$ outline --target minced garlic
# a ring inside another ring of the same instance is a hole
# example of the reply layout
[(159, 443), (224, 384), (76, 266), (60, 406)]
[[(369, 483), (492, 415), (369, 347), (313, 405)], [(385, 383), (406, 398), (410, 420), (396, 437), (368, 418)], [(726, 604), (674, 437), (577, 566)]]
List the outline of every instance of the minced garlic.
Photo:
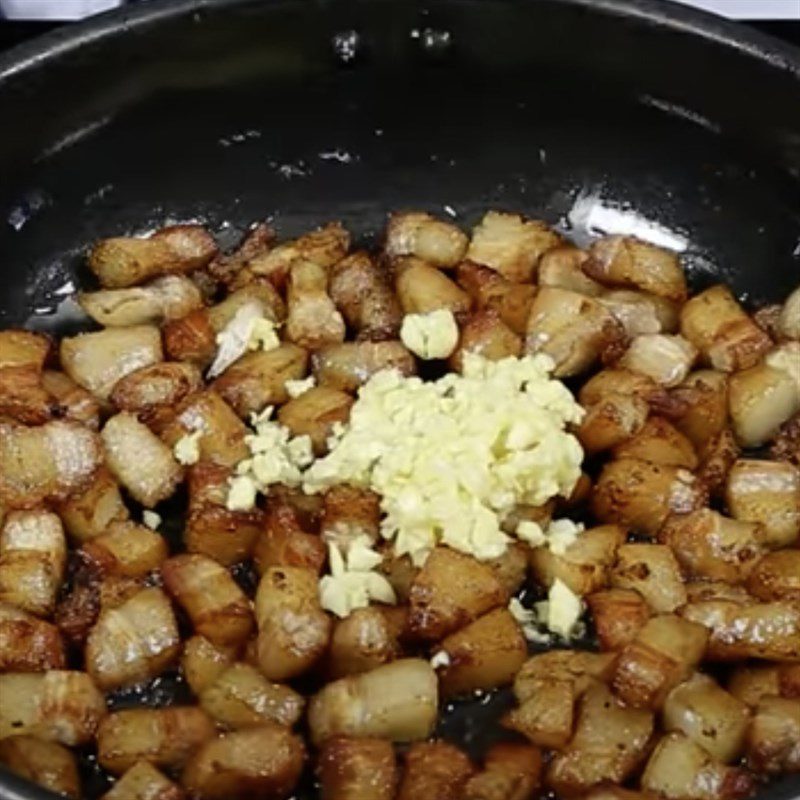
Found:
[(315, 386), (315, 379), (313, 375), (310, 375), (304, 379), (288, 380), (283, 384), (285, 389), (290, 398), (294, 398), (298, 397), (311, 389)]
[(408, 349), (424, 360), (448, 358), (456, 348), (459, 337), (459, 329), (452, 311), (448, 309), (438, 309), (427, 313), (405, 315), (401, 326), (400, 337)]
[(200, 457), (199, 441), (203, 434), (202, 429), (197, 429), (181, 437), (176, 443), (173, 449), (174, 456), (178, 462), (184, 465), (191, 465), (197, 463)]
[(467, 352), (462, 375), (451, 373), (432, 383), (389, 370), (376, 374), (360, 391), (348, 424), (337, 426), (329, 440), (330, 454), (314, 463), (303, 475), (305, 491), (314, 493), (343, 482), (373, 489), (380, 497), (385, 517), (382, 523), (382, 536), (393, 541), (396, 555), (409, 554), (416, 565), (423, 563), (431, 549), (440, 543), (485, 560), (503, 555), (510, 537), (501, 531), (500, 522), (518, 504), (540, 505), (556, 495), (568, 495), (580, 475), (582, 451), (576, 439), (565, 431), (566, 424), (580, 422), (583, 412), (562, 382), (551, 379), (552, 361), (545, 355), (489, 361)]
[(382, 557), (371, 548), (368, 537), (362, 536), (353, 541), (344, 555), (335, 543), (328, 543), (330, 574), (322, 576), (319, 582), (319, 593), (321, 606), (342, 618), (346, 617), (356, 609), (366, 607), (373, 601), (391, 604), (396, 604), (396, 597), (392, 586), (384, 576), (374, 571), (375, 567), (382, 561)]

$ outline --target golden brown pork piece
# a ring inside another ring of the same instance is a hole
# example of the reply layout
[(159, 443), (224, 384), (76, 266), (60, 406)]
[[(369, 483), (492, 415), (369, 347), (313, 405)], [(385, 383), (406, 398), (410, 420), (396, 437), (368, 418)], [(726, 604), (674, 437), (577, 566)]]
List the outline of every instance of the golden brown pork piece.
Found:
[(800, 537), (800, 469), (787, 462), (750, 459), (739, 459), (730, 468), (725, 489), (725, 501), (731, 513), (736, 519), (761, 525), (760, 542), (771, 548), (790, 546)]
[(747, 735), (747, 761), (750, 766), (758, 771), (776, 774), (784, 772), (800, 772), (800, 700), (774, 697), (766, 697), (760, 701), (755, 709), (754, 716)]
[(625, 531), (617, 525), (604, 525), (591, 528), (578, 535), (576, 539), (566, 547), (564, 553), (556, 553), (546, 546), (537, 547), (530, 552), (529, 559), (532, 572), (538, 584), (549, 589), (557, 579), (562, 581), (576, 594), (583, 596), (602, 588), (608, 584), (611, 570), (616, 560), (617, 550), (625, 540)]
[(323, 540), (316, 532), (309, 530), (302, 516), (292, 505), (278, 497), (271, 497), (268, 503), (263, 525), (255, 543), (253, 554), (254, 564), (260, 576), (272, 567), (288, 566), (305, 568), (320, 574), (327, 558), (327, 549)]
[(531, 306), (537, 291), (534, 285), (514, 283), (507, 280), (493, 269), (466, 260), (458, 266), (456, 273), (456, 281), (472, 298), (474, 308), (478, 311), (492, 309), (496, 311), (501, 319), (512, 331), (521, 336), (525, 334)]
[(445, 697), (464, 695), (477, 690), (489, 691), (512, 682), (519, 669), (527, 658), (527, 643), (518, 623), (506, 608), (498, 608), (486, 614), (443, 639), (436, 651), (446, 653), (447, 663), (439, 672), (440, 688)]
[(487, 360), (498, 361), (508, 357), (519, 357), (523, 351), (522, 339), (501, 320), (498, 313), (493, 308), (472, 313), (461, 327), (457, 348), (448, 359), (449, 366), (458, 373), (462, 370), (465, 353), (475, 354)]
[(326, 347), (312, 354), (312, 370), (317, 383), (347, 392), (354, 393), (375, 374), (383, 369), (396, 369), (404, 376), (415, 375), (417, 367), (414, 357), (400, 341), (391, 340), (379, 342), (362, 341), (358, 342), (347, 342)]
[(190, 278), (180, 275), (167, 275), (142, 286), (120, 289), (110, 289), (78, 294), (78, 301), (85, 312), (96, 322), (105, 327), (115, 327), (148, 324), (159, 325), (166, 321), (179, 319), (203, 306), (203, 299), (199, 290)]
[(102, 460), (102, 447), (100, 438), (96, 433), (75, 422), (55, 420), (38, 427), (29, 427), (0, 423), (0, 464), (4, 465), (0, 473), (0, 503), (9, 508), (32, 508), (44, 502), (63, 500), (88, 485), (100, 467)]
[(305, 702), (304, 698), (288, 686), (270, 682), (253, 666), (243, 663), (236, 663), (225, 669), (208, 685), (203, 689), (199, 696), (200, 705), (216, 723), (230, 729), (248, 728), (271, 722), (291, 727), (299, 720), (303, 713)]
[(117, 409), (135, 414), (138, 419), (157, 433), (164, 427), (173, 416), (176, 408), (184, 398), (201, 389), (203, 382), (201, 372), (190, 362), (163, 362), (139, 369), (127, 375), (116, 383), (110, 395), (111, 402)]
[(402, 311), (399, 301), (392, 288), (389, 276), (382, 268), (376, 265), (367, 253), (359, 251), (343, 259), (332, 268), (328, 292), (347, 323), (360, 340), (376, 341), (398, 339), (402, 320)]
[(632, 237), (620, 236), (607, 236), (593, 243), (589, 250), (590, 258), (583, 265), (584, 272), (590, 277), (604, 285), (639, 289), (681, 304), (687, 297), (686, 279), (678, 258), (674, 253)]
[(548, 250), (540, 257), (536, 284), (542, 287), (551, 287), (560, 288), (592, 297), (596, 297), (604, 294), (605, 290), (603, 286), (586, 275), (581, 267), (589, 257), (587, 252), (571, 245), (559, 245)]
[(787, 372), (765, 363), (760, 363), (752, 368), (731, 374), (729, 386), (729, 409), (734, 431), (740, 444), (745, 447), (759, 447), (775, 437), (784, 423), (800, 410), (800, 391), (796, 383)]
[(149, 508), (170, 497), (183, 477), (183, 470), (175, 459), (171, 450), (145, 425), (129, 412), (122, 412), (107, 420), (101, 434), (105, 448), (107, 465), (113, 475), (135, 500)]
[(800, 661), (800, 606), (784, 600), (758, 602), (743, 589), (720, 583), (704, 583), (689, 588), (689, 601), (679, 612), (683, 617), (706, 627), (711, 632), (704, 659), (711, 661), (732, 661), (748, 658), (793, 662)]
[(243, 439), (249, 430), (229, 405), (211, 388), (187, 396), (177, 407), (175, 417), (159, 435), (169, 448), (173, 448), (181, 438), (198, 430), (202, 432), (197, 441), (200, 461), (209, 461), (222, 466), (232, 468), (249, 455), (249, 450)]
[(163, 564), (161, 572), (166, 590), (186, 612), (191, 620), (196, 632), (218, 646), (234, 646), (243, 644), (255, 626), (250, 601), (226, 569), (212, 559), (203, 555), (186, 553), (173, 556)]
[(738, 800), (751, 796), (755, 788), (753, 777), (743, 769), (726, 765), (717, 761), (702, 747), (681, 733), (673, 732), (662, 737), (649, 759), (641, 779), (642, 788), (656, 793), (658, 797), (665, 797), (677, 800)]
[(702, 625), (694, 623), (673, 614), (664, 614), (650, 618), (638, 632), (635, 639), (622, 650), (617, 661), (613, 681), (614, 692), (630, 707), (656, 709), (660, 708), (669, 692), (691, 674), (703, 657), (709, 635)]
[(475, 771), (468, 757), (455, 746), (443, 741), (434, 741), (414, 744), (406, 753), (403, 775), (396, 800), (414, 800), (422, 797), (440, 800), (461, 800), (466, 783)]
[(667, 731), (680, 731), (701, 746), (715, 758), (724, 763), (731, 763), (741, 755), (751, 715), (747, 705), (720, 687), (713, 678), (698, 672), (672, 690), (665, 700), (662, 720)]
[(87, 640), (85, 654), (86, 669), (100, 688), (106, 690), (147, 681), (157, 676), (176, 659), (180, 650), (180, 639), (174, 614), (168, 598), (161, 589), (152, 587), (142, 589), (117, 606), (102, 611)]
[(8, 329), (0, 331), (0, 370), (9, 367), (32, 367), (41, 372), (53, 349), (53, 343), (50, 337), (42, 333), (17, 329)]
[(610, 312), (595, 299), (565, 289), (545, 287), (539, 290), (532, 304), (527, 324), (525, 349), (527, 353), (542, 353), (551, 357), (555, 363), (554, 376), (563, 378), (580, 374), (588, 370), (600, 357), (603, 351), (622, 342), (625, 336), (623, 328)]
[(264, 515), (262, 509), (254, 508), (248, 511), (231, 511), (226, 506), (229, 488), (228, 480), (233, 474), (232, 468), (202, 460), (188, 469), (189, 510), (183, 537), (187, 550), (192, 553), (198, 553), (211, 557), (224, 566), (229, 566), (244, 561), (252, 553), (254, 544), (262, 530)]
[(502, 586), (490, 567), (470, 556), (445, 547), (437, 547), (429, 555), (422, 569), (415, 579), (410, 592), (410, 633), (416, 638), (428, 641), (435, 641), (457, 630), (490, 610), (508, 601)]
[(161, 337), (158, 327), (150, 325), (138, 325), (129, 327), (109, 328), (91, 333), (85, 333), (62, 339), (60, 347), (60, 358), (63, 369), (72, 380), (92, 393), (101, 403), (106, 404), (116, 383), (130, 373), (163, 360)]
[(75, 756), (70, 750), (55, 742), (45, 741), (34, 736), (20, 735), (0, 740), (0, 763), (13, 773), (46, 789), (59, 795), (80, 800), (82, 795), (80, 777)]
[(167, 543), (160, 534), (143, 525), (126, 521), (111, 523), (103, 533), (87, 542), (77, 551), (84, 567), (95, 577), (111, 575), (132, 578), (142, 578), (158, 569), (168, 557), (169, 551)]
[(214, 381), (213, 388), (234, 410), (239, 416), (246, 419), (250, 414), (260, 412), (268, 405), (277, 405), (285, 403), (290, 398), (285, 386), (286, 380), (298, 380), (305, 376), (308, 363), (308, 352), (301, 347), (285, 341), (277, 347), (266, 351), (248, 352), (229, 367)]
[(685, 380), (671, 391), (672, 397), (685, 403), (685, 411), (673, 421), (676, 426), (697, 448), (701, 448), (711, 439), (722, 432), (728, 426), (728, 379), (725, 373), (713, 370), (699, 370), (689, 374)]
[(782, 424), (774, 439), (771, 449), (771, 455), (775, 460), (784, 461), (791, 463), (796, 467), (800, 467), (800, 413), (796, 415)]
[(79, 422), (94, 430), (98, 430), (100, 426), (100, 404), (91, 393), (81, 387), (63, 372), (52, 370), (44, 370), (41, 375), (41, 385), (52, 397), (58, 405), (60, 413), (64, 419)]
[(287, 301), (288, 309), (285, 332), (287, 340), (309, 350), (316, 350), (324, 346), (342, 342), (345, 337), (345, 323), (328, 292), (328, 276), (325, 269), (311, 261), (297, 260), (290, 267), (287, 286)]
[(367, 672), (342, 678), (328, 684), (311, 699), (307, 716), (312, 741), (318, 746), (334, 735), (362, 737), (375, 737), (399, 742), (420, 741), (431, 735), (437, 717), (438, 685), (436, 674), (427, 660), (416, 658), (396, 660)]
[(525, 744), (502, 742), (491, 746), (485, 755), (483, 769), (468, 780), (464, 790), (464, 800), (532, 800), (540, 786), (542, 767), (542, 754), (538, 748)]
[(102, 466), (96, 473), (92, 481), (83, 490), (72, 493), (67, 499), (57, 504), (56, 509), (69, 536), (77, 542), (84, 542), (101, 535), (114, 523), (126, 521), (130, 515), (124, 503), (117, 483), (106, 467)]
[(323, 744), (318, 757), (317, 766), (322, 800), (394, 800), (398, 782), (398, 771), (392, 743), (379, 739), (336, 736), (329, 739)]
[(697, 579), (721, 580), (732, 584), (746, 581), (764, 553), (762, 529), (759, 525), (731, 519), (709, 508), (703, 508), (684, 515), (670, 515), (658, 535), (659, 542), (670, 546), (686, 577)]
[(458, 317), (470, 311), (471, 297), (445, 274), (429, 264), (413, 256), (406, 256), (396, 259), (392, 264), (395, 275), (395, 290), (404, 314), (423, 314), (442, 309), (449, 310)]
[(42, 372), (35, 366), (8, 366), (0, 369), (0, 417), (5, 417), (25, 425), (40, 425), (61, 414), (61, 408), (58, 402), (42, 385)]
[(612, 588), (590, 594), (586, 599), (602, 650), (616, 651), (633, 641), (640, 630), (651, 616), (652, 612), (647, 602), (638, 592), (631, 589)]
[(642, 334), (633, 339), (628, 348), (617, 362), (616, 366), (648, 376), (660, 385), (669, 388), (677, 386), (686, 379), (697, 357), (697, 350), (691, 343), (680, 335), (662, 334)]
[(402, 212), (392, 214), (386, 228), (385, 254), (391, 259), (400, 256), (414, 256), (436, 267), (445, 268), (455, 267), (464, 257), (469, 243), (468, 237), (454, 224), (437, 219), (424, 212)]
[(288, 400), (278, 411), (278, 422), (288, 428), (293, 436), (309, 435), (316, 456), (325, 455), (328, 450), (327, 441), (335, 424), (347, 422), (354, 400), (348, 393), (326, 386), (314, 386), (298, 396)]
[(54, 611), (57, 597), (64, 577), (66, 564), (66, 543), (61, 522), (54, 513), (42, 510), (14, 511), (9, 514), (0, 533), (0, 602), (13, 604), (22, 610), (37, 616), (47, 617)]
[(201, 745), (215, 736), (214, 723), (203, 710), (194, 706), (172, 706), (167, 708), (132, 708), (110, 713), (100, 724), (97, 734), (98, 762), (113, 775), (120, 775), (140, 761), (146, 761), (159, 768), (174, 769), (181, 768), (190, 755)]
[(289, 796), (299, 780), (305, 757), (305, 749), (300, 738), (281, 725), (266, 723), (258, 727), (224, 734), (207, 742), (191, 756), (181, 776), (181, 782), (191, 797), (201, 800), (229, 800), (234, 797), (251, 796), (267, 798), (284, 798)]
[(618, 459), (605, 464), (597, 481), (591, 503), (592, 510), (596, 517), (603, 522), (614, 523), (645, 535), (654, 536), (670, 513), (688, 513), (705, 505), (707, 500), (707, 490), (689, 471), (682, 468), (654, 464), (637, 459)]
[(327, 270), (346, 255), (350, 245), (350, 233), (338, 222), (333, 222), (293, 240), (282, 243), (265, 253), (255, 256), (249, 263), (249, 268), (254, 274), (266, 276), (279, 289), (285, 285), (291, 266), (298, 259), (309, 261)]
[(519, 215), (494, 211), (488, 211), (473, 231), (472, 240), (466, 254), (468, 260), (490, 267), (512, 282), (530, 282), (534, 280), (539, 259), (547, 251), (561, 244), (562, 240), (560, 236), (543, 222), (536, 220), (525, 220)]
[(64, 646), (61, 636), (57, 627), (9, 603), (0, 602), (0, 672), (39, 672), (64, 669), (66, 662)]
[(717, 285), (704, 290), (687, 301), (681, 310), (681, 333), (697, 347), (704, 361), (715, 369), (727, 372), (734, 372), (755, 366), (772, 347), (772, 340), (747, 314), (726, 286)]
[(105, 699), (86, 672), (51, 670), (37, 673), (10, 673), (0, 674), (0, 696), (4, 700), (0, 705), (0, 740), (16, 735), (31, 735), (44, 740), (72, 746), (88, 743), (92, 740), (100, 722), (107, 713)]
[(189, 272), (206, 266), (217, 253), (216, 244), (208, 232), (200, 225), (174, 225), (157, 231), (146, 238), (120, 237), (101, 240), (95, 244), (89, 255), (89, 267), (97, 276), (102, 286), (109, 288), (121, 288), (135, 285), (160, 275)]
[(203, 691), (214, 683), (227, 669), (236, 663), (237, 652), (238, 648), (222, 648), (214, 645), (202, 636), (194, 635), (185, 641), (181, 658), (181, 668), (186, 681), (194, 695), (199, 696)]
[(382, 610), (374, 606), (354, 610), (349, 616), (334, 623), (329, 649), (326, 660), (326, 673), (333, 679), (367, 672), (399, 657), (400, 649), (397, 638)]
[(185, 800), (185, 794), (181, 789), (147, 761), (141, 761), (126, 771), (102, 797), (101, 800)]
[(554, 791), (568, 796), (577, 795), (605, 782), (622, 783), (637, 769), (646, 756), (654, 725), (653, 715), (648, 710), (624, 707), (603, 683), (593, 683), (581, 698), (574, 735), (564, 749), (554, 757), (547, 770), (546, 782)]
[(314, 571), (298, 567), (269, 567), (261, 578), (255, 600), (255, 609), (259, 632), (257, 648), (258, 665), (265, 676), (271, 680), (280, 681), (295, 677), (305, 672), (321, 657), (329, 642), (331, 627), (331, 618), (323, 611), (319, 601), (318, 578)]

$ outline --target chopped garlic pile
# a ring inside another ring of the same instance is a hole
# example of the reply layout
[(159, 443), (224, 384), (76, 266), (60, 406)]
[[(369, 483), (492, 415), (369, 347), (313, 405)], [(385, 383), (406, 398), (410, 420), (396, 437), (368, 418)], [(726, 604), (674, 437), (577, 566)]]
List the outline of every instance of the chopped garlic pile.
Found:
[(318, 583), (321, 606), (342, 618), (346, 617), (356, 609), (366, 607), (373, 601), (391, 604), (396, 604), (396, 597), (392, 586), (384, 576), (374, 571), (382, 560), (382, 556), (371, 548), (369, 537), (361, 536), (352, 542), (344, 555), (335, 543), (328, 544), (330, 574), (323, 576)]
[(273, 321), (264, 317), (264, 306), (256, 299), (242, 305), (223, 329), (215, 336), (218, 348), (215, 358), (208, 370), (207, 378), (217, 377), (249, 350), (270, 350), (279, 346), (280, 342)]
[(448, 358), (456, 348), (459, 337), (459, 329), (452, 311), (448, 309), (437, 309), (437, 310), (422, 314), (407, 314), (403, 319), (400, 335), (402, 341), (408, 349), (424, 360)]
[(381, 498), (383, 512), (382, 535), (393, 542), (396, 555), (409, 554), (416, 564), (422, 564), (432, 548), (441, 543), (484, 560), (503, 554), (509, 539), (499, 525), (518, 503), (540, 505), (555, 495), (568, 495), (580, 475), (582, 451), (576, 439), (565, 431), (566, 424), (580, 421), (583, 413), (564, 384), (551, 378), (552, 360), (541, 355), (490, 361), (472, 354), (465, 354), (463, 375), (449, 374), (432, 383), (390, 371), (379, 372), (361, 389), (347, 425), (337, 427), (330, 441), (330, 452), (304, 472), (304, 489), (314, 493), (343, 482), (373, 489)]

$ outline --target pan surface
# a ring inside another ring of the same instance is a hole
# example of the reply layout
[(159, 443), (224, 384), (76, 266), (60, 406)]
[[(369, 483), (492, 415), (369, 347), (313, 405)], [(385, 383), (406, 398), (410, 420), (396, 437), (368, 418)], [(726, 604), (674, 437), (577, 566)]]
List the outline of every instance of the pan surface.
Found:
[[(26, 324), (63, 332), (77, 325), (64, 298), (88, 277), (81, 266), (85, 245), (98, 237), (145, 231), (168, 221), (203, 220), (227, 244), (254, 220), (270, 219), (284, 238), (338, 218), (368, 246), (392, 209), (424, 208), (470, 226), (487, 206), (520, 211), (558, 225), (579, 238), (598, 231), (635, 233), (681, 250), (697, 285), (723, 279), (752, 303), (779, 299), (800, 281), (800, 53), (731, 23), (660, 0), (433, 0), (424, 4), (395, 0), (174, 0), (152, 0), (130, 11), (116, 12), (49, 35), (0, 59), (0, 326)], [(509, 700), (502, 694), (459, 706), (447, 713), (440, 733), (477, 753), (498, 733), (494, 722)], [(2, 776), (0, 798), (33, 800), (47, 795)], [(799, 778), (764, 787), (759, 797), (784, 800), (800, 796)], [(135, 697), (118, 698), (119, 703), (173, 698), (169, 680)], [(301, 800), (315, 796), (310, 782)]]

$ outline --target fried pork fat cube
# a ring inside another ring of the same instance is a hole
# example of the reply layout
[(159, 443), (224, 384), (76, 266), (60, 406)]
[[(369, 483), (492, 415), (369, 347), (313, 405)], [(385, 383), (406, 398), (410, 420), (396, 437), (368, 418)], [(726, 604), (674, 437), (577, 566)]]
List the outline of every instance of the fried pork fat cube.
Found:
[(42, 510), (12, 512), (7, 518), (0, 534), (0, 601), (12, 604), (24, 611), (37, 616), (46, 617), (52, 614), (65, 572), (66, 560), (66, 543), (61, 522), (55, 514)]
[(56, 420), (37, 427), (29, 427), (0, 423), (0, 464), (4, 465), (0, 473), (0, 503), (10, 508), (32, 508), (44, 502), (62, 500), (89, 484), (102, 463), (102, 445), (97, 434), (77, 423)]
[(85, 744), (92, 741), (100, 722), (107, 713), (105, 699), (88, 674), (82, 672), (57, 670), (37, 673), (8, 673), (0, 675), (0, 697), (4, 698), (0, 706), (0, 740), (16, 735), (31, 735), (41, 739), (71, 746)]
[(37, 672), (64, 669), (66, 662), (64, 645), (57, 627), (9, 603), (0, 602), (0, 672)]
[(65, 372), (75, 383), (87, 390), (102, 404), (107, 404), (111, 393), (117, 382), (130, 373), (163, 360), (163, 354), (160, 330), (153, 325), (136, 325), (131, 327), (110, 328), (90, 333), (84, 333), (62, 339), (60, 346), (60, 361)]
[(110, 289), (78, 294), (78, 302), (87, 314), (99, 324), (105, 327), (117, 327), (147, 324), (159, 325), (164, 322), (180, 318), (203, 307), (203, 300), (200, 291), (188, 277), (177, 275), (168, 275), (157, 279), (146, 285), (122, 289)]
[(397, 660), (360, 674), (348, 676), (328, 684), (312, 698), (309, 705), (308, 719), (312, 742), (318, 745), (333, 736), (375, 737), (399, 742), (418, 741), (430, 735), (436, 722), (438, 707), (438, 684), (436, 674), (427, 660), (415, 658)]
[(320, 779), (322, 800), (394, 800), (398, 782), (398, 772), (394, 750), (391, 742), (379, 739), (336, 736), (327, 740), (321, 747), (317, 762), (317, 773)]
[(216, 731), (213, 722), (202, 709), (192, 706), (173, 706), (166, 708), (132, 708), (111, 713), (101, 723), (97, 732), (98, 762), (113, 775), (120, 775), (140, 761), (146, 761), (159, 768), (170, 769), (183, 767), (190, 754), (202, 744), (215, 736)]
[(183, 470), (175, 459), (171, 450), (145, 425), (129, 412), (122, 412), (107, 420), (102, 432), (108, 467), (124, 488), (141, 504), (150, 508), (172, 495), (183, 476)]
[(390, 258), (409, 255), (414, 256), (436, 267), (449, 268), (456, 266), (464, 257), (469, 243), (468, 237), (455, 225), (439, 220), (424, 212), (405, 212), (391, 214), (386, 230), (385, 254)]
[(472, 239), (466, 254), (468, 260), (487, 266), (495, 270), (508, 280), (518, 283), (532, 282), (535, 278), (537, 265), (541, 256), (547, 251), (561, 243), (561, 237), (542, 222), (535, 220), (525, 220), (519, 215), (494, 211), (489, 211), (474, 229)]
[(47, 741), (31, 736), (12, 736), (0, 741), (0, 764), (4, 765), (9, 771), (54, 793), (78, 800), (82, 797), (80, 777), (76, 760), (72, 752), (58, 743)]
[(198, 225), (178, 225), (164, 228), (145, 238), (120, 237), (101, 240), (95, 244), (89, 255), (89, 267), (98, 278), (103, 287), (112, 289), (133, 286), (160, 275), (175, 273), (186, 273), (206, 266), (216, 254), (217, 248), (213, 239), (203, 227)]
[(268, 681), (255, 667), (244, 663), (234, 663), (223, 671), (199, 693), (200, 706), (216, 722), (228, 729), (250, 728), (264, 723), (274, 722), (291, 728), (301, 717), (305, 706), (304, 698), (288, 686)]
[(357, 252), (343, 259), (332, 268), (329, 284), (330, 296), (347, 323), (360, 340), (377, 341), (398, 339), (403, 313), (397, 296), (394, 292), (388, 273), (381, 267), (377, 266), (366, 252)]
[(181, 783), (190, 796), (203, 800), (229, 800), (234, 797), (251, 796), (281, 800), (289, 796), (299, 780), (304, 765), (305, 749), (302, 740), (282, 725), (266, 723), (256, 728), (226, 733), (206, 742), (190, 757), (181, 775)]
[(88, 637), (85, 652), (86, 669), (99, 686), (105, 690), (141, 683), (157, 676), (175, 661), (180, 650), (180, 639), (174, 614), (169, 600), (161, 589), (151, 587), (141, 589), (123, 601), (120, 605), (103, 610)]
[(102, 797), (101, 800), (185, 800), (185, 794), (183, 790), (147, 761), (140, 761), (126, 771)]

